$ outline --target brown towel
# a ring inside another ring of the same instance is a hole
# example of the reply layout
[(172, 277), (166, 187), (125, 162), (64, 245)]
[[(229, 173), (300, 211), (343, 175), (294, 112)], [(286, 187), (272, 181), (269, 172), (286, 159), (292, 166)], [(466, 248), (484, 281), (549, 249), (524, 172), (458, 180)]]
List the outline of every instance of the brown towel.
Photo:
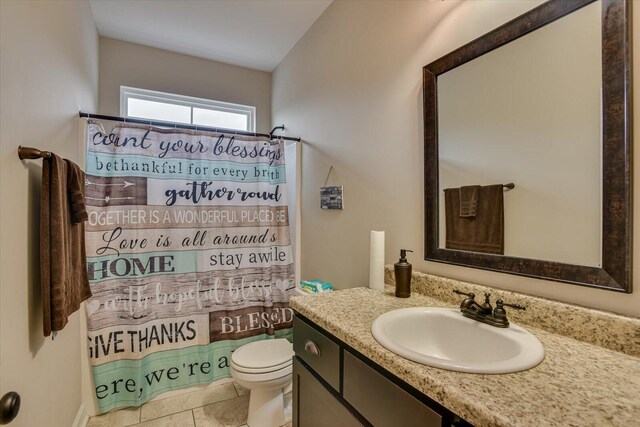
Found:
[(43, 331), (45, 336), (49, 336), (52, 331), (59, 331), (66, 325), (69, 315), (79, 309), (81, 302), (91, 296), (86, 267), (86, 253), (84, 235), (84, 222), (87, 218), (87, 212), (84, 203), (84, 173), (76, 164), (52, 154), (51, 158), (43, 160), (41, 199), (41, 232), (40, 245), (41, 267), (41, 282), (43, 309)]
[(480, 189), (480, 185), (474, 185), (472, 186), (464, 186), (460, 187), (459, 196), (460, 194), (460, 200), (459, 217), (465, 217), (472, 218), (476, 216), (477, 210), (478, 198), (478, 194)]
[(504, 254), (504, 211), (503, 188), (501, 184), (479, 187), (478, 194), (477, 208), (475, 217), (463, 217), (459, 216), (460, 208), (460, 188), (445, 189), (446, 244), (445, 248), (496, 254)]

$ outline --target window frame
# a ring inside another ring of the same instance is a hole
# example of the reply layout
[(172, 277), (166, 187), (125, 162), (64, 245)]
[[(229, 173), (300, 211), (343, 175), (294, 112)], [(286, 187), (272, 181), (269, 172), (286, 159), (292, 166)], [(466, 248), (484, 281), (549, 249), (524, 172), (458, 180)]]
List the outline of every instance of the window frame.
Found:
[[(120, 114), (122, 117), (155, 120), (144, 117), (130, 116), (128, 113), (128, 102), (129, 98), (158, 102), (175, 105), (191, 107), (190, 123), (185, 123), (190, 125), (199, 126), (193, 123), (193, 108), (199, 108), (222, 112), (226, 112), (243, 115), (247, 117), (247, 129), (236, 129), (240, 131), (256, 132), (256, 107), (245, 105), (212, 100), (151, 90), (124, 86), (120, 86)], [(213, 127), (209, 125), (201, 125), (204, 127)]]

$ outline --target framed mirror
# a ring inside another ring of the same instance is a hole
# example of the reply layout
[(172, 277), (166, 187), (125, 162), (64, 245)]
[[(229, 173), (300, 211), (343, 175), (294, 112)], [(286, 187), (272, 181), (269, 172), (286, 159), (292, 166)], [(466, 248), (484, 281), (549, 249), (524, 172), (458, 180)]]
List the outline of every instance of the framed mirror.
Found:
[[(632, 289), (631, 241), (632, 237), (632, 165), (630, 21), (631, 2), (627, 0), (550, 0), (424, 67), (425, 191), (425, 260), (433, 261), (631, 293)], [(494, 209), (489, 241), (465, 245), (465, 226), (481, 217), (457, 219), (464, 216), (461, 206), (472, 202), (480, 209)], [(484, 189), (493, 192), (496, 203), (488, 208), (478, 201), (478, 195), (489, 201)]]

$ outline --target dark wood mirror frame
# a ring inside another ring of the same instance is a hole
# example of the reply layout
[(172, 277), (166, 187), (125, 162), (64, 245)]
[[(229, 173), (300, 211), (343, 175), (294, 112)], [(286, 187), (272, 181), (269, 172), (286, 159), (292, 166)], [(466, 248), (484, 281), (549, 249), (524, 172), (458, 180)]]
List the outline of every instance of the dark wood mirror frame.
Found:
[(452, 264), (629, 293), (632, 291), (632, 159), (631, 28), (631, 0), (602, 0), (602, 57), (603, 65), (602, 88), (602, 192), (602, 231), (601, 256), (602, 268), (523, 258), (439, 248), (439, 198), (437, 80), (438, 76), (571, 13), (596, 0), (551, 0), (541, 5), (423, 67), (424, 85), (425, 194), (425, 260)]

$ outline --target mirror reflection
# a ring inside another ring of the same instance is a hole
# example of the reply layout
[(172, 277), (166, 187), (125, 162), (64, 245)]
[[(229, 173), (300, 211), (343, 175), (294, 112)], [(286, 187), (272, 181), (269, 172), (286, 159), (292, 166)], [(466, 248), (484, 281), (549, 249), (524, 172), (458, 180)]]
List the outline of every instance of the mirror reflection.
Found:
[[(602, 134), (602, 57), (601, 2), (597, 1), (501, 47), (438, 76), (437, 83), (439, 182), (439, 247), (597, 267), (601, 266)], [(514, 189), (502, 188), (506, 183), (514, 183)]]

